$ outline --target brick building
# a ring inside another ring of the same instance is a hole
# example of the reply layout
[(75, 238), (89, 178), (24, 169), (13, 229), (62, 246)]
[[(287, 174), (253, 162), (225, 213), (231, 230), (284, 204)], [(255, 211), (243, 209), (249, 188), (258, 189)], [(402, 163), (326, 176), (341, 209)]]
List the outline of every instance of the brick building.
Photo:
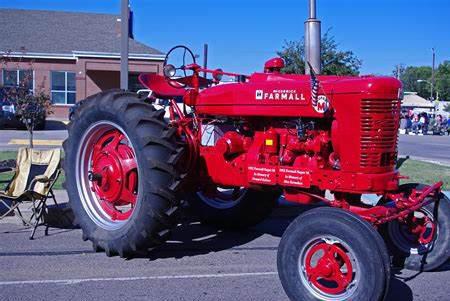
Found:
[[(69, 107), (76, 102), (100, 91), (120, 87), (120, 16), (105, 14), (79, 13), (71, 12), (30, 10), (0, 9), (0, 55), (6, 56), (7, 63), (0, 65), (0, 86), (6, 86), (17, 85), (24, 77), (31, 78), (29, 82), (29, 88), (33, 90), (42, 89), (49, 94), (54, 105), (53, 110), (56, 117), (66, 117)], [(159, 51), (130, 38), (129, 43), (129, 52), (130, 90), (136, 90), (140, 88), (137, 78), (138, 74), (144, 72), (161, 73), (164, 55)]]

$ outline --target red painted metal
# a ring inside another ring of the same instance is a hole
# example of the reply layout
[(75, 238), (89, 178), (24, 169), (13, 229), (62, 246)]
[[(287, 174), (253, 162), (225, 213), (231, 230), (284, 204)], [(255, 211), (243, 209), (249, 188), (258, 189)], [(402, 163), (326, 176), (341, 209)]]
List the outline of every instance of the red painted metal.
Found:
[(281, 69), (285, 67), (285, 63), (283, 59), (279, 57), (275, 57), (267, 61), (266, 62), (264, 66), (264, 72), (267, 73), (278, 73), (282, 70)]
[(179, 96), (183, 96), (185, 93), (181, 85), (178, 89), (172, 85), (178, 84), (176, 82), (172, 82), (171, 85), (168, 82), (165, 77), (157, 74), (140, 74), (138, 78), (141, 84), (151, 90), (152, 90), (156, 97), (163, 98), (173, 98)]
[[(353, 277), (353, 268), (351, 260), (344, 249), (337, 245), (323, 242), (315, 245), (307, 250), (305, 262), (305, 269), (308, 280), (318, 289), (324, 293), (332, 295), (337, 295), (343, 293), (347, 288), (351, 282)], [(346, 268), (345, 272), (341, 271), (344, 265)], [(312, 261), (316, 258), (316, 262)]]
[(436, 230), (436, 225), (429, 217), (425, 215), (419, 218), (413, 215), (409, 215), (406, 224), (410, 233), (414, 234), (417, 238), (417, 242), (423, 245), (429, 244), (433, 240), (435, 236)]
[[(193, 107), (193, 113), (187, 117), (171, 99), (170, 125), (176, 128), (187, 144), (187, 170), (198, 183), (191, 186), (206, 185), (225, 187), (281, 188), (287, 200), (307, 204), (322, 202), (354, 212), (375, 225), (379, 225), (395, 219), (404, 220), (414, 211), (434, 200), (432, 196), (437, 194), (442, 184), (437, 183), (420, 192), (407, 193), (399, 190), (399, 181), (402, 177), (395, 167), (397, 155), (397, 135), (399, 123), (401, 83), (394, 78), (380, 77), (318, 76), (319, 85), (317, 106), (311, 100), (311, 77), (304, 75), (290, 75), (277, 73), (284, 62), (280, 59), (271, 59), (266, 64), (266, 73), (255, 73), (249, 76), (202, 68), (196, 64), (184, 66), (194, 74), (177, 80), (188, 88), (175, 91), (183, 91), (184, 103)], [(223, 123), (234, 124), (236, 128), (226, 130), (214, 144), (202, 145), (203, 127)], [(382, 205), (366, 208), (355, 196), (365, 193), (379, 194), (385, 201)], [(241, 77), (238, 82), (218, 85), (213, 81), (200, 76), (201, 72)], [(145, 84), (154, 88), (157, 95), (171, 94), (156, 76), (156, 84), (152, 86), (151, 80)], [(335, 200), (323, 199), (325, 189), (335, 193)]]
[(92, 189), (95, 193), (102, 208), (112, 220), (127, 220), (131, 215), (137, 199), (137, 186), (138, 182), (137, 165), (133, 149), (126, 143), (127, 139), (123, 133), (116, 129), (104, 133), (93, 147), (91, 159), (91, 164), (92, 168), (91, 173), (93, 175)]

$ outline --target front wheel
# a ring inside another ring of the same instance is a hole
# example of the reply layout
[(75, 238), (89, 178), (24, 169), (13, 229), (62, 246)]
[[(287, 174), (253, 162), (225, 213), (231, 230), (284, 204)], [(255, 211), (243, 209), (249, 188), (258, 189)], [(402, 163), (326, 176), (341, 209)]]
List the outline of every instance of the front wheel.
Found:
[[(402, 222), (395, 220), (383, 225), (381, 232), (392, 255), (394, 264), (398, 266), (403, 266), (408, 269), (419, 271), (430, 271), (438, 268), (446, 262), (450, 256), (450, 202), (442, 193), (438, 195), (438, 200), (427, 205), (412, 213)], [(425, 188), (425, 185), (417, 184), (406, 184), (401, 186), (401, 190), (409, 193), (412, 189), (421, 190)]]
[(368, 223), (352, 213), (336, 208), (323, 207), (309, 210), (294, 220), (284, 233), (279, 246), (277, 266), (280, 279), (284, 289), (291, 300), (299, 301), (316, 300), (344, 300), (377, 301), (385, 299), (390, 277), (389, 257), (382, 239), (375, 229)]
[(227, 229), (243, 229), (257, 224), (269, 216), (277, 202), (280, 195), (279, 191), (261, 191), (239, 187), (231, 188), (224, 188), (213, 186), (209, 186), (205, 189), (188, 195), (188, 201), (194, 211), (194, 214), (200, 217), (203, 222), (219, 227)]
[(183, 149), (174, 129), (169, 127), (164, 120), (164, 111), (155, 111), (151, 105), (144, 103), (134, 94), (121, 91), (101, 92), (87, 99), (76, 112), (68, 128), (69, 136), (64, 143), (66, 180), (65, 184), (75, 218), (75, 223), (81, 227), (84, 239), (92, 241), (95, 250), (106, 252), (108, 256), (119, 254), (124, 258), (162, 243), (167, 239), (170, 230), (176, 223), (176, 214), (180, 205), (176, 195), (180, 174), (177, 168)]

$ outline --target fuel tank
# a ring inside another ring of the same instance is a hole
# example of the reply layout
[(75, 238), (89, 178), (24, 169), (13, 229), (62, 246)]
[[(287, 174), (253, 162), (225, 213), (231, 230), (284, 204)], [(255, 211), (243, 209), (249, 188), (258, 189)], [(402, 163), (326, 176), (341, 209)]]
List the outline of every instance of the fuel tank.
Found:
[(312, 84), (311, 77), (306, 75), (291, 75), (264, 73), (253, 73), (246, 82), (222, 84), (201, 91), (197, 100), (196, 109), (197, 113), (202, 114), (229, 116), (303, 117), (323, 117), (330, 109), (340, 107), (344, 108), (346, 103), (353, 100), (366, 98), (373, 99), (398, 99), (401, 83), (394, 78), (369, 76), (357, 77), (327, 76), (316, 76), (319, 83), (317, 102), (311, 102), (311, 88)]

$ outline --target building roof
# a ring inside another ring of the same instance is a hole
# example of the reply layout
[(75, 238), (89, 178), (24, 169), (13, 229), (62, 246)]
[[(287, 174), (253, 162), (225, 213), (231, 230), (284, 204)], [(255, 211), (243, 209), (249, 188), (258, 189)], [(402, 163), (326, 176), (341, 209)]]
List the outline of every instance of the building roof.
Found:
[[(68, 57), (85, 56), (108, 57), (118, 57), (120, 53), (120, 15), (105, 14), (35, 10), (5, 9), (0, 9), (0, 52), (10, 52), (14, 54), (24, 54), (37, 57)], [(162, 52), (130, 38), (129, 43), (130, 57), (160, 59), (164, 58)]]
[(404, 98), (402, 102), (402, 106), (405, 107), (427, 108), (434, 108), (435, 104), (421, 97), (415, 92), (405, 92), (404, 94)]

